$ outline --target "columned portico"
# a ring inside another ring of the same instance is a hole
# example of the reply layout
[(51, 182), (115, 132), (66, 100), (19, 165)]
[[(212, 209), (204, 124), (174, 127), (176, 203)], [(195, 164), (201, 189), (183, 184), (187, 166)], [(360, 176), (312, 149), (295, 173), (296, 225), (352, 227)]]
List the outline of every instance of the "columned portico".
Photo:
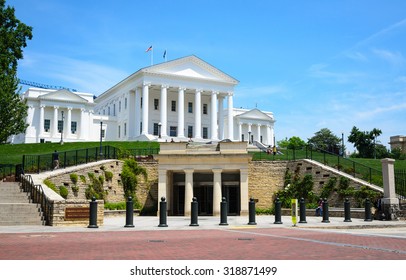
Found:
[(149, 84), (145, 84), (143, 85), (142, 102), (142, 134), (146, 135), (148, 134), (149, 122)]
[(216, 216), (220, 215), (220, 203), (222, 199), (221, 186), (221, 175), (222, 169), (214, 169), (212, 170), (214, 175), (213, 178), (213, 215)]
[(217, 96), (218, 92), (212, 92), (211, 95), (211, 107), (212, 105), (211, 112), (211, 139), (216, 140), (218, 140), (217, 131), (217, 122), (218, 124), (217, 117)]
[(193, 174), (194, 170), (192, 169), (186, 169), (185, 172), (185, 195), (184, 208), (184, 212), (185, 216), (190, 216), (191, 212), (191, 204), (193, 197)]
[(233, 118), (233, 97), (232, 93), (228, 93), (228, 130), (228, 137), (230, 140), (234, 140), (233, 123), (234, 125)]
[(58, 111), (59, 107), (58, 106), (54, 106), (53, 122), (52, 137), (55, 138), (57, 137), (58, 129)]
[(202, 138), (201, 133), (202, 130), (201, 125), (201, 90), (197, 89), (195, 95), (195, 135), (194, 137), (198, 139), (200, 139)]
[(178, 134), (177, 136), (181, 138), (184, 138), (184, 121), (185, 123), (184, 116), (184, 88), (179, 88), (178, 91)]
[(164, 85), (163, 85), (161, 87), (161, 96), (160, 115), (160, 124), (161, 122), (160, 132), (159, 132), (161, 136), (165, 138), (167, 135), (167, 92), (168, 86)]

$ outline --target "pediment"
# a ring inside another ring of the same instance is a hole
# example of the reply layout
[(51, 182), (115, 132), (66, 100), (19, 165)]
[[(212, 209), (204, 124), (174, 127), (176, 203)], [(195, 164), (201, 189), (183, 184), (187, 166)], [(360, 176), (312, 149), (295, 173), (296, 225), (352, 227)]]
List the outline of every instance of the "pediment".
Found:
[(259, 120), (274, 121), (274, 119), (267, 114), (255, 108), (255, 109), (250, 110), (239, 115), (235, 117), (237, 117), (241, 119), (252, 119)]
[(88, 101), (80, 96), (68, 90), (64, 89), (62, 89), (39, 96), (38, 98), (42, 100), (57, 101), (71, 102), (78, 103), (88, 103)]
[(211, 65), (199, 58), (195, 56), (186, 57), (163, 63), (155, 65), (141, 69), (141, 72), (146, 73), (156, 74), (189, 78), (211, 80), (220, 82), (224, 82), (234, 84), (238, 84), (237, 80)]

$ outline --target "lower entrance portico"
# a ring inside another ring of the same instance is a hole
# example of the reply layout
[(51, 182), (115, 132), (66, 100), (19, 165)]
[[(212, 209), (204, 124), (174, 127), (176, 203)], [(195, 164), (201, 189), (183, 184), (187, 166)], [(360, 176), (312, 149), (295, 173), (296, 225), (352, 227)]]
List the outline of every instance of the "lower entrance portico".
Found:
[(162, 143), (159, 155), (157, 156), (159, 177), (158, 184), (158, 198), (165, 197), (167, 201), (167, 209), (169, 215), (182, 215), (189, 216), (191, 211), (191, 204), (193, 197), (197, 197), (198, 205), (199, 215), (212, 215), (216, 216), (220, 214), (220, 204), (224, 196), (228, 204), (228, 215), (246, 215), (248, 212), (248, 164), (250, 157), (247, 152), (247, 143), (243, 142), (221, 142), (214, 144), (165, 143)]

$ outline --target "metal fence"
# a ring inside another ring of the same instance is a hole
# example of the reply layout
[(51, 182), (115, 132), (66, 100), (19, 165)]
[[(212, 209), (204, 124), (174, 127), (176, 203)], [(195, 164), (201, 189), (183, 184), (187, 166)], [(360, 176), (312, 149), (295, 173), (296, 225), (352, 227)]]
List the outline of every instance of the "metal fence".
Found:
[[(280, 149), (277, 154), (262, 152), (255, 152), (253, 156), (253, 160), (290, 160), (311, 159), (346, 173), (356, 178), (361, 179), (378, 186), (383, 186), (382, 171), (365, 165), (349, 158), (345, 158), (339, 155), (329, 152), (314, 148), (311, 146), (306, 146), (301, 149)], [(395, 189), (400, 199), (406, 199), (406, 170), (397, 170), (395, 173)]]
[(0, 164), (0, 180), (2, 180), (7, 177), (9, 176), (13, 176), (15, 174), (15, 170), (16, 166), (13, 164)]

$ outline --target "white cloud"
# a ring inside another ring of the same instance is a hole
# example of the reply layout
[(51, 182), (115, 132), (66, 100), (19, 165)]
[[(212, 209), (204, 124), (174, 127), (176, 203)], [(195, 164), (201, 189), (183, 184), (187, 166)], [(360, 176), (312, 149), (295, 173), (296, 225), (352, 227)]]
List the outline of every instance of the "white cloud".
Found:
[(401, 53), (397, 51), (396, 52), (387, 50), (379, 49), (373, 49), (372, 51), (375, 55), (393, 65), (400, 65), (404, 63), (405, 61), (404, 57), (403, 57), (402, 53)]
[(356, 115), (360, 118), (369, 118), (377, 116), (375, 115), (380, 115), (386, 113), (394, 112), (406, 109), (406, 103), (402, 103), (398, 104), (385, 107), (378, 107), (374, 109), (357, 113)]

